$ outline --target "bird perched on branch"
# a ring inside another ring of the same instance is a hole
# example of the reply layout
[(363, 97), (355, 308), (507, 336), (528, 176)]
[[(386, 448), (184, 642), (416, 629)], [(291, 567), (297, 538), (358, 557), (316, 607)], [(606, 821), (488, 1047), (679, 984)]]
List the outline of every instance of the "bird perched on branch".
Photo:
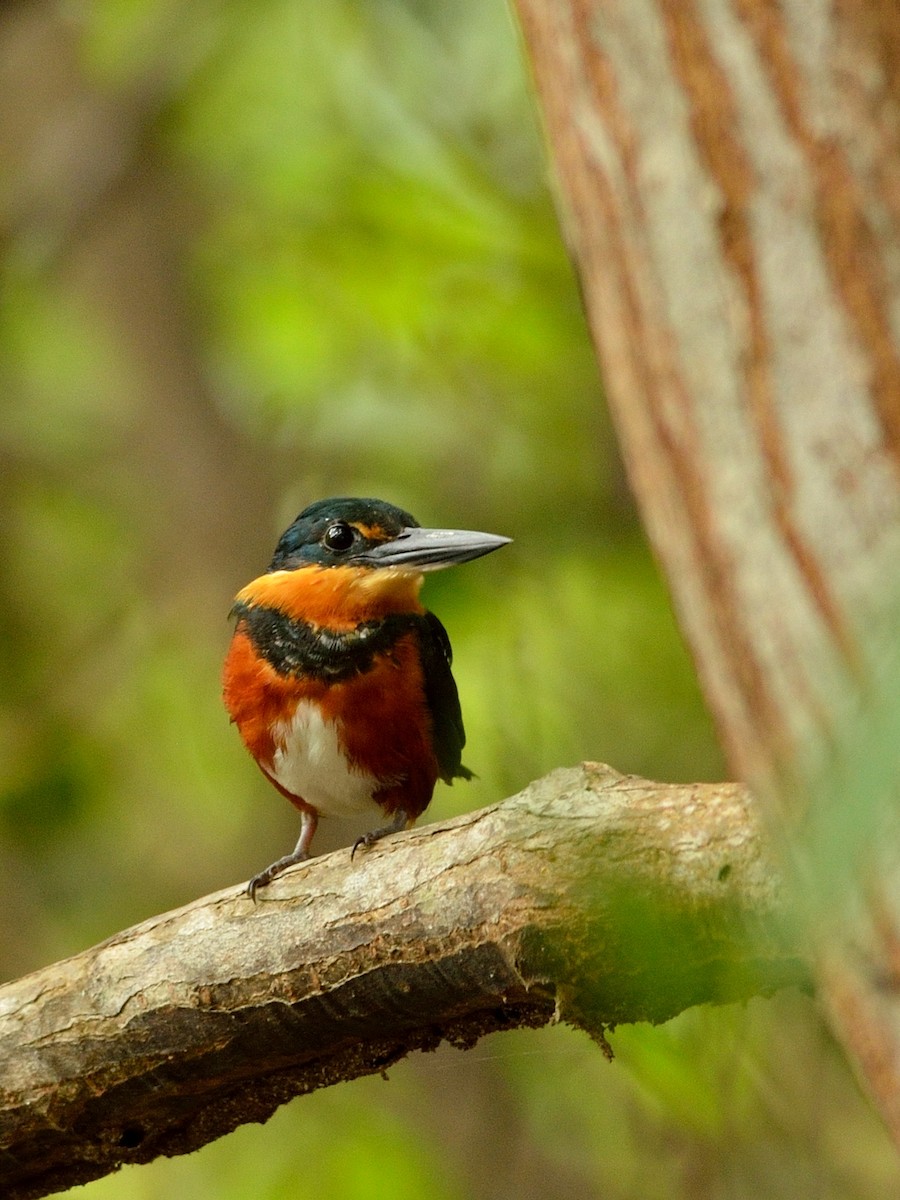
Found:
[(251, 897), (291, 865), (307, 860), (320, 816), (370, 815), (382, 823), (354, 843), (353, 852), (411, 824), (429, 804), (436, 781), (472, 777), (460, 761), (465, 737), (457, 690), (451, 671), (451, 646), (443, 624), (418, 600), (424, 573), (480, 557), (510, 542), (509, 538), (471, 531), (421, 528), (411, 514), (378, 499), (332, 498), (308, 506), (282, 535), (268, 570), (239, 592), (232, 611), (237, 623), (224, 667), (224, 701), (247, 747), (268, 779), (301, 813), (300, 837), (293, 851), (255, 876), (247, 886)]

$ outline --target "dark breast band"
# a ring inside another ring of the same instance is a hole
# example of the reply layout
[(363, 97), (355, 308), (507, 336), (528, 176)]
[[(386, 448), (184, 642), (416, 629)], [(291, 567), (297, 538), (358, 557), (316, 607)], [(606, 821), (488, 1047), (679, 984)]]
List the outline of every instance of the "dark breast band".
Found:
[(377, 655), (387, 652), (403, 634), (419, 627), (424, 619), (416, 613), (397, 613), (375, 621), (365, 622), (350, 631), (339, 631), (318, 627), (299, 619), (289, 617), (275, 609), (238, 602), (231, 611), (258, 653), (282, 676), (311, 677), (336, 682), (368, 671)]

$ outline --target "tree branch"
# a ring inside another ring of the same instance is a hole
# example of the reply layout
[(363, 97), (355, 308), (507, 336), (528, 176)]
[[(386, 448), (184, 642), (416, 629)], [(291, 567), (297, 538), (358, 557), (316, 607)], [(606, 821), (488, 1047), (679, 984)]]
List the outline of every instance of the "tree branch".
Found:
[(779, 920), (779, 883), (765, 855), (759, 824), (745, 790), (733, 784), (663, 785), (620, 775), (598, 763), (551, 774), (495, 807), (394, 838), (351, 862), (346, 851), (319, 858), (277, 880), (255, 907), (241, 889), (229, 888), (118, 934), (103, 944), (0, 988), (0, 1059), (5, 1063), (0, 1105), (0, 1191), (11, 1200), (35, 1197), (108, 1173), (120, 1165), (190, 1151), (246, 1122), (264, 1120), (285, 1100), (324, 1085), (383, 1070), (414, 1049), (434, 1049), (443, 1039), (465, 1049), (489, 1031), (565, 1020), (587, 1031), (607, 1049), (603, 1032), (623, 1021), (663, 1021), (691, 1004), (740, 998), (806, 979), (799, 953)]

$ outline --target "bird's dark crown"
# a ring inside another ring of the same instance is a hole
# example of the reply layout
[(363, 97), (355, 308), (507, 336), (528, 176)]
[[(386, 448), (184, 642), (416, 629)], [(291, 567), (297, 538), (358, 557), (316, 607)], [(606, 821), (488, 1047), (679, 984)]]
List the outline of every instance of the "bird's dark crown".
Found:
[(336, 497), (317, 501), (302, 511), (280, 538), (268, 571), (291, 569), (308, 565), (328, 566), (365, 564), (361, 562), (372, 547), (395, 538), (405, 529), (418, 528), (419, 524), (411, 514), (382, 500), (367, 498)]

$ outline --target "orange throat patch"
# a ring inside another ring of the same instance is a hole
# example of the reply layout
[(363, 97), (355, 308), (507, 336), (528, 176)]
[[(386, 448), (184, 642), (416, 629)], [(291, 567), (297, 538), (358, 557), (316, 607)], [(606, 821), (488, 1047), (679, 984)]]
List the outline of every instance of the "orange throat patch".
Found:
[(246, 604), (271, 608), (289, 617), (308, 622), (316, 626), (341, 631), (352, 629), (364, 621), (378, 620), (390, 614), (403, 612), (424, 613), (419, 595), (424, 577), (420, 571), (399, 567), (372, 568), (343, 566), (329, 567), (311, 565), (293, 569), (270, 572), (254, 580), (238, 593), (236, 600)]

